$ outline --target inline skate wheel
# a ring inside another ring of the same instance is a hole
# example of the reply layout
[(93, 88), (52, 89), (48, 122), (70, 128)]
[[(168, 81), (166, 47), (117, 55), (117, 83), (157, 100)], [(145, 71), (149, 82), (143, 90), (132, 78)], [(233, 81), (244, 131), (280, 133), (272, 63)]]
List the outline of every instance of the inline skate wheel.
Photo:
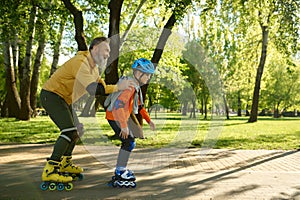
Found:
[(73, 184), (71, 183), (67, 183), (66, 187), (65, 185), (65, 190), (68, 191), (72, 190), (73, 188)]
[(116, 182), (113, 182), (112, 185), (115, 189), (118, 185)]
[(49, 188), (49, 184), (45, 182), (44, 182), (40, 184), (40, 189), (44, 191), (45, 191)]
[(136, 188), (136, 183), (134, 182), (132, 182), (131, 185), (132, 188)]
[(117, 187), (117, 185), (115, 181), (113, 180), (110, 181), (106, 184), (110, 187), (115, 187), (113, 188)]
[(73, 181), (77, 181), (78, 179), (77, 175), (75, 174), (71, 174), (73, 175), (69, 175), (72, 177)]
[(79, 181), (83, 180), (84, 176), (83, 174), (79, 174), (78, 177), (78, 178)]
[(124, 181), (122, 185), (122, 186), (126, 186), (124, 187), (128, 188), (130, 187), (130, 182), (126, 181)]
[(50, 183), (49, 188), (49, 190), (54, 191), (56, 188), (56, 184), (54, 183)]
[(57, 190), (59, 191), (63, 191), (65, 187), (63, 183), (59, 183), (58, 185), (57, 183)]
[(120, 188), (123, 188), (123, 184), (121, 182), (117, 181), (116, 183), (115, 181), (116, 186)]

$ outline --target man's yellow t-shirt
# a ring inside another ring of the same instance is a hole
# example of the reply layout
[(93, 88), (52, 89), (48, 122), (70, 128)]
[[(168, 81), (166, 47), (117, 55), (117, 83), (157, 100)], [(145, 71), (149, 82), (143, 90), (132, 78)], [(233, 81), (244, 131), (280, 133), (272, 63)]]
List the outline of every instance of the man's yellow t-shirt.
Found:
[(65, 100), (67, 104), (71, 104), (75, 102), (87, 92), (86, 90), (87, 86), (94, 82), (99, 82), (104, 86), (106, 95), (113, 92), (118, 90), (116, 85), (106, 85), (104, 81), (99, 77), (99, 73), (98, 69), (89, 52), (90, 51), (79, 51), (76, 55), (65, 63), (58, 69), (56, 71), (46, 83), (44, 84), (43, 89), (57, 94)]

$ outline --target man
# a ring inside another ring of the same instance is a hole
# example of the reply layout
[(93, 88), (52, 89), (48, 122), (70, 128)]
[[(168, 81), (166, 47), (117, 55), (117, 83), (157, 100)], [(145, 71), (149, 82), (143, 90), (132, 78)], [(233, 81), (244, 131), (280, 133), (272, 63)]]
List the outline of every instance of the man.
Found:
[(42, 174), (42, 180), (47, 182), (66, 183), (72, 181), (72, 177), (68, 176), (64, 176), (60, 173), (67, 172), (74, 174), (79, 174), (84, 171), (81, 167), (75, 166), (72, 162), (72, 153), (76, 143), (79, 138), (78, 132), (81, 124), (78, 121), (76, 115), (73, 114), (71, 104), (87, 93), (91, 95), (105, 95), (117, 91), (126, 89), (133, 85), (133, 81), (127, 81), (121, 84), (115, 85), (106, 85), (104, 81), (99, 77), (104, 70), (110, 53), (109, 39), (104, 37), (96, 37), (91, 43), (88, 51), (80, 51), (72, 58), (62, 65), (51, 77), (44, 85), (40, 95), (41, 103), (49, 115), (50, 117), (60, 130), (61, 133), (56, 142), (51, 156), (47, 161)]

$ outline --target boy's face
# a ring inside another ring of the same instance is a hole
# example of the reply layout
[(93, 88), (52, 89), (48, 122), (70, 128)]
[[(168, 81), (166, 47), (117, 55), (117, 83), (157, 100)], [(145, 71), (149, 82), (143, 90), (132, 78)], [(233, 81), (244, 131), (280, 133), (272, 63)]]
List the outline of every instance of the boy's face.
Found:
[(137, 79), (138, 80), (139, 80), (141, 85), (147, 84), (149, 81), (151, 77), (151, 74), (145, 73), (138, 70), (136, 70), (136, 75), (135, 75)]

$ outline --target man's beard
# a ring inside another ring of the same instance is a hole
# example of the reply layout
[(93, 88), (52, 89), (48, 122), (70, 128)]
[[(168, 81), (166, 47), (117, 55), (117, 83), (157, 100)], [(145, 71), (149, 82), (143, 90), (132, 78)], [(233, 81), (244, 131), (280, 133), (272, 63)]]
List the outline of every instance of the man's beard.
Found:
[(101, 75), (104, 71), (106, 68), (107, 63), (107, 59), (104, 59), (103, 56), (99, 56), (98, 58), (98, 62), (99, 61), (97, 65), (98, 65), (99, 74)]

